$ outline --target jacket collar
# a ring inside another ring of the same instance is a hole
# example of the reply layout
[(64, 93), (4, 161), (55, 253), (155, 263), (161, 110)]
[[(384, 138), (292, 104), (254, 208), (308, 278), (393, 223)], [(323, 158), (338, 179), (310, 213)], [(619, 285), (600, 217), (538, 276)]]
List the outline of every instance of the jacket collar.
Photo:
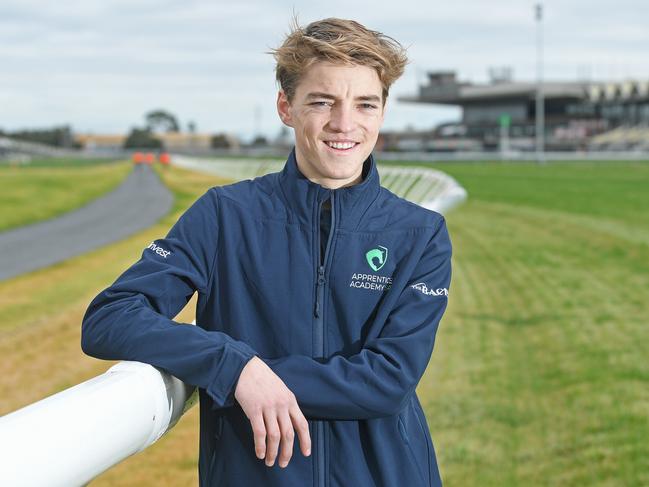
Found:
[(337, 226), (352, 229), (357, 228), (363, 216), (378, 195), (380, 188), (380, 181), (374, 158), (372, 154), (365, 160), (363, 167), (364, 178), (361, 182), (355, 185), (334, 190), (326, 188), (307, 179), (300, 171), (297, 165), (294, 147), (288, 157), (287, 161), (278, 178), (283, 195), (290, 210), (299, 223), (311, 225), (316, 218), (319, 223), (318, 209), (321, 202), (334, 194)]

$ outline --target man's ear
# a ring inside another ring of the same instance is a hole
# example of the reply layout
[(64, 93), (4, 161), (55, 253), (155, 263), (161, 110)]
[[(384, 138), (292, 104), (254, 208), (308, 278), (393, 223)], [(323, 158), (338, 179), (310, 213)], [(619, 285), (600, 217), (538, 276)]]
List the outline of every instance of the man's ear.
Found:
[(278, 114), (282, 122), (289, 127), (293, 127), (291, 114), (290, 111), (290, 103), (284, 91), (283, 90), (279, 90), (277, 98), (277, 108)]

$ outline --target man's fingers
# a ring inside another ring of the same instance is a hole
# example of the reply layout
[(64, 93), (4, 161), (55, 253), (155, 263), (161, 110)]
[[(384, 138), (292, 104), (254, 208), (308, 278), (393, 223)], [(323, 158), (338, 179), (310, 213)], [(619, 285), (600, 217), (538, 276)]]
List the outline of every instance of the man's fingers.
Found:
[(278, 460), (279, 466), (283, 468), (287, 466), (292, 455), (294, 442), (294, 434), (293, 425), (287, 410), (284, 410), (278, 414), (278, 421), (281, 433), (281, 448), (279, 458)]
[(281, 434), (277, 419), (277, 414), (273, 409), (268, 411), (264, 411), (264, 420), (266, 428), (266, 465), (269, 467), (273, 465), (277, 456), (279, 443), (281, 438)]
[(299, 408), (296, 401), (294, 402), (290, 410), (290, 415), (294, 429), (297, 434), (301, 451), (304, 456), (309, 456), (311, 453), (311, 441), (308, 422)]
[(266, 456), (266, 429), (263, 417), (261, 414), (257, 414), (250, 419), (254, 437), (255, 451), (257, 458), (262, 459)]
[(298, 431), (302, 453), (306, 456), (310, 455), (311, 449), (311, 444), (308, 424), (299, 408), (294, 394), (290, 391), (276, 374), (259, 358), (253, 357), (245, 366), (240, 375), (235, 392), (235, 397), (252, 424), (256, 456), (260, 459), (264, 459), (267, 466), (273, 466), (277, 458), (281, 468), (286, 467), (292, 457), (296, 430)]

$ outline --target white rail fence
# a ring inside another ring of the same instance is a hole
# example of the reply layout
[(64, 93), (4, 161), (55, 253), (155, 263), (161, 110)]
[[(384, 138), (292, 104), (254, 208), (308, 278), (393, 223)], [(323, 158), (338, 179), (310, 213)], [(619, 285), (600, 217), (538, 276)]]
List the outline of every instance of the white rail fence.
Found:
[[(147, 448), (173, 427), (183, 414), (198, 401), (197, 389), (150, 365), (137, 362), (120, 362), (101, 375), (51, 396), (0, 418), (0, 485), (15, 487), (70, 487), (85, 485), (98, 475), (130, 456)], [(444, 212), (466, 199), (466, 191), (451, 177), (439, 171), (428, 169), (379, 167), (383, 185), (397, 194), (430, 209)], [(205, 159), (176, 156), (173, 163), (185, 168), (218, 175), (236, 180), (253, 177), (282, 169), (283, 162), (265, 162), (245, 160)]]
[[(381, 184), (399, 196), (414, 202), (426, 208), (443, 213), (462, 202), (467, 198), (466, 190), (453, 178), (447, 174), (434, 169), (407, 167), (394, 167), (379, 165), (378, 169), (381, 177)], [(175, 155), (172, 164), (188, 169), (221, 176), (230, 179), (238, 180), (252, 178), (283, 169), (284, 161), (272, 161), (218, 158), (218, 159), (199, 158)]]
[(147, 364), (125, 361), (117, 364), (101, 375), (51, 396), (0, 418), (0, 485), (10, 487), (69, 487), (82, 486), (112, 466), (151, 445), (176, 424), (180, 418), (197, 400), (197, 390), (174, 377)]

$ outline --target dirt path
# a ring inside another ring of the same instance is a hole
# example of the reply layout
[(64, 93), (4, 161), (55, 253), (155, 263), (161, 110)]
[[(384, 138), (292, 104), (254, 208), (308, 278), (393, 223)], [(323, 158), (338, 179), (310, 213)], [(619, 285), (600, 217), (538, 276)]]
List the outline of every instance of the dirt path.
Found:
[(152, 225), (170, 211), (173, 203), (173, 196), (150, 167), (139, 164), (131, 173), (122, 184), (114, 190), (83, 207), (53, 219), (0, 233), (0, 281), (54, 264), (124, 238)]

